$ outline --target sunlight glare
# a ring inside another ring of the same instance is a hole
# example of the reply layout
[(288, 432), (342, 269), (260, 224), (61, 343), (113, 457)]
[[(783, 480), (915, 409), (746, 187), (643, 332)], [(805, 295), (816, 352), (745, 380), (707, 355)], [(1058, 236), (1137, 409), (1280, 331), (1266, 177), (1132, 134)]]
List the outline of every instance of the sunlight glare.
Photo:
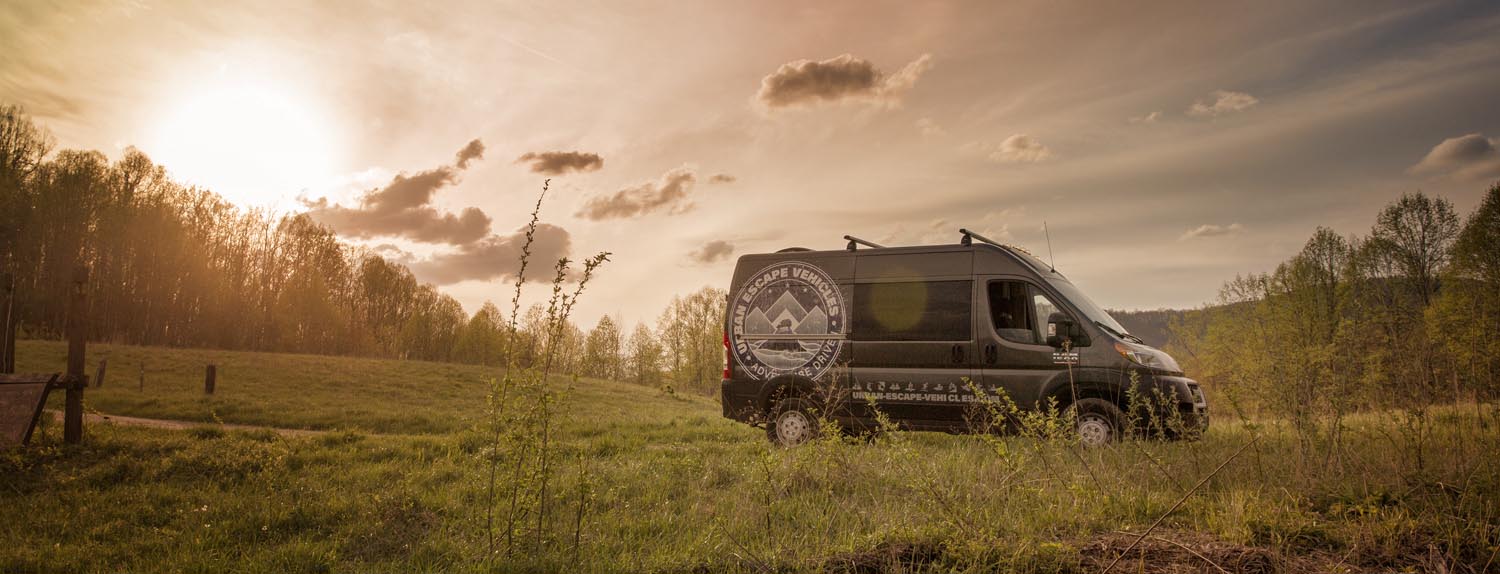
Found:
[(333, 145), (328, 125), (306, 99), (276, 84), (241, 78), (190, 88), (188, 94), (164, 112), (147, 153), (180, 179), (211, 189), (237, 205), (267, 207), (284, 210), (295, 205), (294, 198), (303, 190), (313, 188), (334, 176)]

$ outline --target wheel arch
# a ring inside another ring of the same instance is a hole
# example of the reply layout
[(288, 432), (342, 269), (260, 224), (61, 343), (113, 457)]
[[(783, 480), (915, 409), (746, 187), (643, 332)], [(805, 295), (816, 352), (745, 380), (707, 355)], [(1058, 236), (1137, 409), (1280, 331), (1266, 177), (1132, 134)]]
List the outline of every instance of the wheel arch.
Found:
[(794, 375), (782, 375), (768, 380), (763, 386), (756, 403), (757, 407), (768, 417), (778, 402), (786, 398), (795, 397), (806, 397), (815, 395), (817, 388), (817, 383), (805, 377)]
[(1127, 399), (1124, 387), (1120, 384), (1118, 376), (1113, 376), (1109, 373), (1093, 369), (1074, 369), (1071, 375), (1066, 371), (1060, 372), (1048, 381), (1039, 397), (1041, 402), (1037, 408), (1044, 408), (1049, 401), (1056, 399), (1058, 411), (1064, 410), (1077, 400), (1087, 398), (1097, 398), (1109, 401), (1123, 410), (1126, 406)]

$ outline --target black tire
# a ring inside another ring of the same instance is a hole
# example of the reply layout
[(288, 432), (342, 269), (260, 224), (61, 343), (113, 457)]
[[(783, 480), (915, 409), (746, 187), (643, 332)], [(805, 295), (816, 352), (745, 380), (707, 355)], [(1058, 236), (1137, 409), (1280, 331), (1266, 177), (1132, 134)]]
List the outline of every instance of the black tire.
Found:
[(778, 402), (766, 424), (767, 437), (774, 444), (784, 447), (793, 447), (817, 438), (821, 431), (819, 418), (815, 414), (812, 402), (805, 399), (793, 397)]
[(1102, 446), (1123, 439), (1124, 415), (1117, 405), (1107, 400), (1096, 398), (1085, 398), (1075, 402), (1068, 409), (1069, 418), (1076, 421), (1076, 430), (1080, 442), (1086, 446)]

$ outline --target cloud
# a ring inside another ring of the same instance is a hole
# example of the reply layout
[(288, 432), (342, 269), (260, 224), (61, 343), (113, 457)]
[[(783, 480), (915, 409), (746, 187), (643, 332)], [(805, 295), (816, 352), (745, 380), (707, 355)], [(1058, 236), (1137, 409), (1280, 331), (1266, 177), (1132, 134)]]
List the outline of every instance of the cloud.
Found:
[(517, 158), (516, 163), (529, 163), (532, 172), (550, 175), (560, 175), (570, 172), (584, 172), (595, 171), (603, 167), (603, 160), (599, 154), (573, 151), (549, 151), (547, 152), (528, 152)]
[(987, 158), (992, 162), (1003, 163), (1038, 163), (1051, 159), (1056, 156), (1050, 149), (1034, 138), (1025, 134), (1016, 134), (1007, 138), (997, 146), (992, 144), (981, 142), (976, 147), (987, 154)]
[(821, 61), (799, 60), (784, 64), (762, 80), (757, 99), (770, 109), (778, 108), (859, 100), (896, 105), (902, 93), (912, 88), (924, 73), (931, 68), (931, 54), (924, 54), (888, 77), (870, 62), (847, 54)]
[(1222, 236), (1238, 234), (1244, 231), (1244, 227), (1238, 223), (1233, 223), (1226, 226), (1211, 224), (1205, 224), (1193, 229), (1189, 230), (1179, 237), (1179, 241), (1184, 241), (1192, 239), (1199, 238)]
[(475, 207), (464, 208), (456, 214), (440, 212), (430, 204), (436, 192), (457, 182), (458, 176), (471, 161), (482, 156), (484, 145), (476, 138), (457, 153), (455, 165), (438, 167), (409, 175), (405, 173), (398, 174), (385, 187), (366, 191), (357, 207), (348, 207), (332, 204), (325, 197), (316, 201), (302, 200), (309, 216), (344, 236), (359, 238), (386, 237), (403, 237), (420, 242), (462, 245), (479, 240), (490, 233), (491, 218)]
[[(494, 235), (461, 247), (454, 251), (436, 254), (426, 259), (412, 261), (406, 264), (418, 279), (438, 285), (448, 285), (468, 280), (494, 280), (514, 277), (519, 268), (522, 247), (525, 242), (525, 232), (521, 230), (505, 236)], [(536, 274), (537, 269), (550, 269), (557, 260), (568, 255), (571, 248), (571, 238), (566, 230), (553, 224), (538, 224), (531, 250), (529, 279), (543, 281), (551, 279)]]
[(1448, 175), (1460, 179), (1479, 179), (1500, 177), (1500, 139), (1487, 138), (1482, 133), (1471, 133), (1465, 135), (1446, 139), (1432, 148), (1422, 160), (1406, 170), (1411, 174), (1439, 176)]
[(689, 257), (695, 262), (701, 264), (708, 264), (713, 263), (727, 259), (734, 251), (734, 245), (724, 240), (714, 240), (689, 253)]
[(578, 212), (577, 216), (596, 221), (615, 218), (626, 218), (640, 216), (663, 210), (670, 214), (682, 213), (692, 209), (693, 205), (689, 197), (697, 181), (695, 170), (688, 166), (682, 166), (668, 171), (655, 181), (650, 181), (623, 189), (611, 195), (591, 197)]
[(485, 147), (480, 139), (474, 139), (458, 152), (456, 156), (455, 166), (459, 169), (467, 169), (470, 161), (478, 159), (482, 159)]
[(708, 180), (708, 183), (715, 184), (723, 184), (732, 183), (737, 181), (737, 177), (731, 174), (725, 173), (720, 173), (712, 175)]
[(1149, 113), (1139, 116), (1134, 116), (1129, 119), (1129, 123), (1135, 124), (1152, 123), (1156, 123), (1161, 118), (1162, 114), (1160, 111), (1153, 111)]
[(947, 133), (944, 128), (929, 117), (922, 117), (917, 120), (915, 124), (918, 129), (923, 136), (939, 136)]
[(1243, 111), (1258, 104), (1259, 100), (1255, 97), (1247, 93), (1222, 90), (1214, 91), (1215, 100), (1212, 104), (1208, 104), (1201, 100), (1188, 107), (1187, 115), (1198, 117), (1213, 117), (1232, 112)]

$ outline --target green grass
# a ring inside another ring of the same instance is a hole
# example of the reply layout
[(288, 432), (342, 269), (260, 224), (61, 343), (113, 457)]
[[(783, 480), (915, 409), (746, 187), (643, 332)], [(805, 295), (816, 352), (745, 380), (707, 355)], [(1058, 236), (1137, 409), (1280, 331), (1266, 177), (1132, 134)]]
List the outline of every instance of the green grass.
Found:
[[(355, 430), (376, 433), (433, 434), (468, 429), (484, 411), (489, 381), (503, 376), (502, 369), (460, 364), (307, 355), (90, 344), (85, 372), (93, 378), (100, 359), (108, 359), (104, 386), (85, 391), (86, 408), (108, 414), (203, 422), (219, 422), (318, 430)], [(613, 381), (586, 380), (575, 386), (575, 404), (582, 414), (602, 420), (614, 420), (646, 413), (676, 414), (683, 412), (682, 400), (664, 398), (653, 391)], [(17, 346), (18, 372), (59, 372), (66, 369), (66, 344), (55, 341), (23, 340)], [(215, 394), (204, 395), (204, 371), (208, 364), (217, 365)], [(694, 397), (695, 412), (718, 408), (714, 402)], [(61, 408), (61, 396), (52, 398), (52, 407)], [(556, 377), (557, 385), (568, 385), (566, 378)], [(145, 384), (140, 383), (142, 365), (145, 369)]]
[[(559, 427), (554, 509), (567, 515), (576, 509), (580, 461), (586, 462), (596, 498), (584, 522), (579, 560), (591, 570), (645, 572), (804, 570), (822, 571), (1090, 572), (1099, 570), (1134, 540), (1115, 531), (1141, 532), (1258, 433), (1262, 438), (1190, 496), (1141, 547), (1123, 559), (1116, 572), (1214, 571), (1204, 557), (1233, 572), (1430, 571), (1494, 571), (1500, 531), (1500, 472), (1493, 459), (1500, 448), (1500, 412), (1488, 406), (1437, 409), (1427, 414), (1420, 434), (1397, 413), (1351, 419), (1337, 456), (1303, 448), (1290, 428), (1220, 423), (1199, 443), (1140, 441), (1093, 450), (1017, 437), (988, 441), (975, 437), (900, 433), (868, 443), (831, 440), (788, 450), (769, 448), (760, 430), (723, 420), (712, 401), (664, 396), (656, 390), (584, 379), (567, 400), (570, 413)], [(423, 386), (443, 383), (433, 372), (471, 373), (466, 392), (481, 395), (485, 371), (456, 366), (310, 357), (99, 346), (116, 357), (140, 356), (187, 370), (209, 355), (243, 376), (225, 378), (224, 389), (240, 387), (235, 422), (277, 422), (275, 404), (294, 405), (293, 426), (378, 428), (372, 420), (388, 420), (401, 435), (337, 432), (315, 437), (283, 437), (267, 432), (226, 432), (210, 427), (185, 432), (91, 425), (83, 446), (60, 446), (55, 423), (32, 448), (0, 456), (0, 572), (67, 571), (282, 572), (545, 571), (572, 570), (572, 529), (556, 528), (547, 545), (485, 563), (483, 435), (465, 428), (483, 401), (446, 399), (412, 405), (403, 402)], [(119, 414), (208, 413), (185, 371), (178, 389), (151, 407)], [(91, 408), (132, 408), (134, 387), (117, 380), (88, 395)], [(351, 389), (380, 371), (410, 373), (383, 392)], [(326, 377), (343, 377), (343, 391), (318, 390), (291, 399), (262, 395), (321, 385)], [(55, 363), (28, 354), (56, 352), (47, 344), (23, 344), (22, 366)], [(374, 413), (354, 424), (339, 419), (344, 412)], [(366, 401), (358, 412), (337, 408), (353, 400)], [(255, 364), (278, 374), (250, 376)], [(417, 420), (454, 421), (436, 429)]]

